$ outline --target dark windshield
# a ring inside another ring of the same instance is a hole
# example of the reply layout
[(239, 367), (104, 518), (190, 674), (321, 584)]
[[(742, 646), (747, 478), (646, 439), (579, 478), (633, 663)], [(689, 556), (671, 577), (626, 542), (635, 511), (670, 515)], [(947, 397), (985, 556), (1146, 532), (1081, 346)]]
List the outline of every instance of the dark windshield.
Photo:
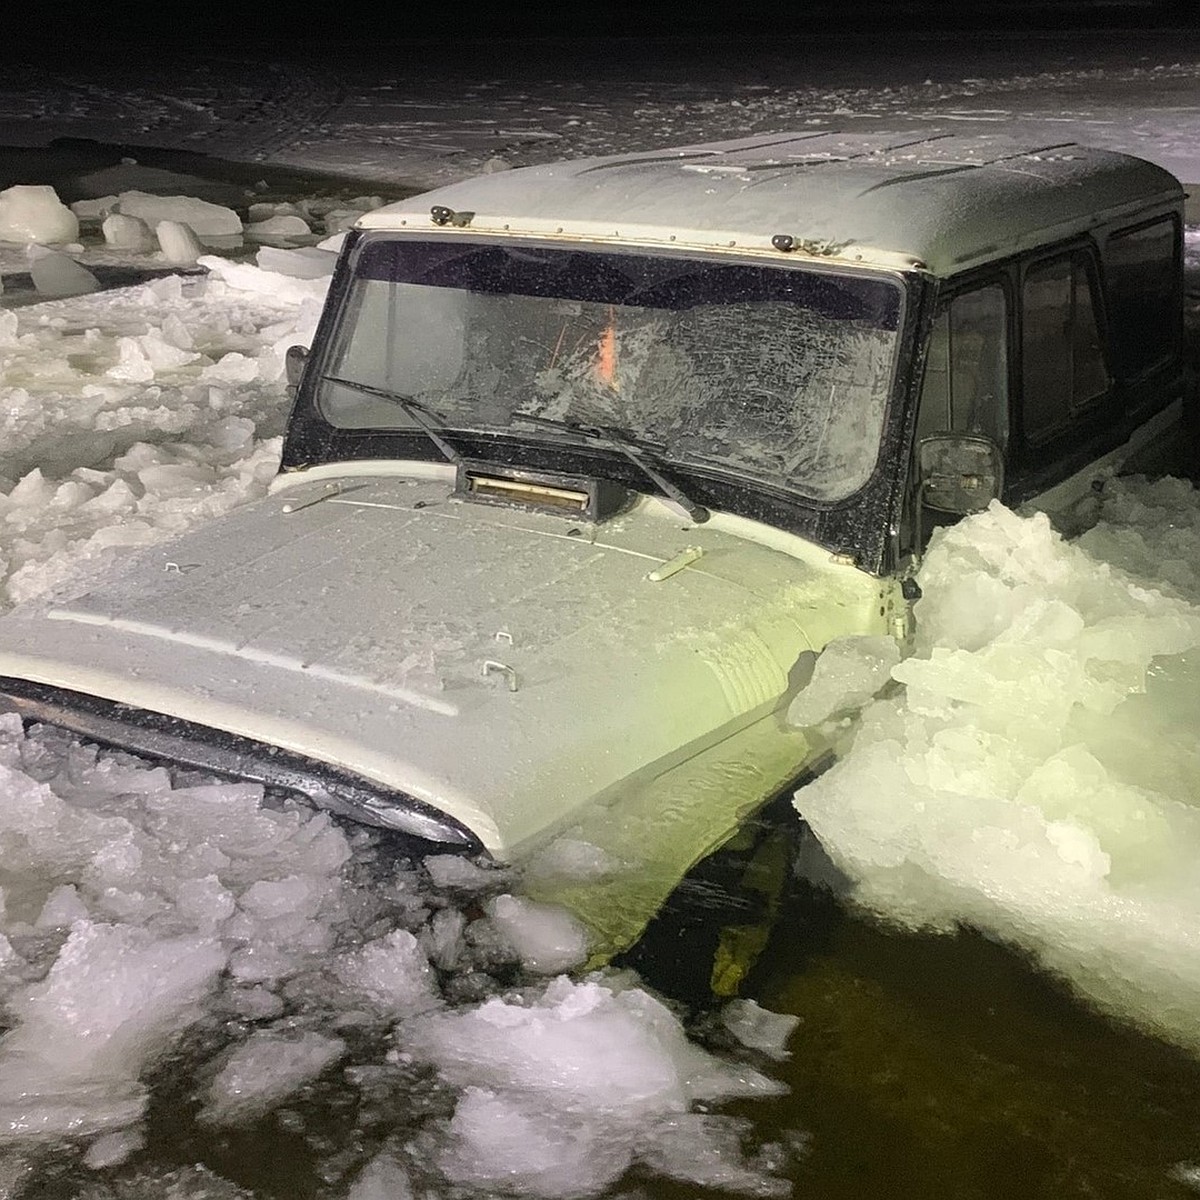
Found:
[[(894, 364), (901, 308), (901, 287), (889, 278), (809, 267), (762, 266), (655, 254), (407, 239), (374, 239), (363, 244), (326, 373), (415, 398), (445, 429), (504, 434), (536, 443), (539, 433), (519, 420), (521, 413), (619, 430), (630, 440), (658, 447), (662, 458), (681, 470), (715, 471), (824, 500), (844, 498), (863, 485), (875, 464)], [(414, 427), (411, 414), (385, 399), (328, 380), (320, 386), (319, 405), (326, 419), (339, 428), (395, 430)]]

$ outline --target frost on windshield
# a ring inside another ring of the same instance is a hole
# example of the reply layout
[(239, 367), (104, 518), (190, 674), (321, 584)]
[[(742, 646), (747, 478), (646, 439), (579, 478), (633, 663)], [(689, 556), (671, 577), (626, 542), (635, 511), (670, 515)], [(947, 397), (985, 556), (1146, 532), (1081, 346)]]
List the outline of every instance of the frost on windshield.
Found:
[[(320, 403), (326, 419), (343, 428), (411, 428), (413, 423), (400, 406), (336, 382), (341, 379), (415, 398), (449, 429), (512, 433), (536, 440), (519, 419), (523, 414), (619, 430), (681, 468), (723, 473), (824, 501), (844, 498), (864, 484), (875, 464), (893, 370), (899, 315), (899, 288), (884, 279), (811, 270), (561, 251), (529, 252), (488, 246), (417, 271), (406, 260), (357, 281), (345, 308)], [(422, 283), (394, 278), (401, 268)], [(428, 247), (395, 252), (419, 257)]]

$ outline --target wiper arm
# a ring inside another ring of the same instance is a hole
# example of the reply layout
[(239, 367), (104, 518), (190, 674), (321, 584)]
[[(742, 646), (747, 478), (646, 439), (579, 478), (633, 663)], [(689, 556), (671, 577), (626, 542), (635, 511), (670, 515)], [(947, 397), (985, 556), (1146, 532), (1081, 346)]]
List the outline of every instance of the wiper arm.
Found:
[(664, 475), (647, 455), (645, 449), (613, 427), (585, 424), (525, 413), (513, 413), (512, 421), (569, 432), (593, 443), (617, 450), (655, 483), (664, 494), (682, 508), (695, 524), (700, 524), (709, 520), (711, 515), (707, 508), (693, 501), (673, 482)]
[(462, 454), (442, 435), (437, 426), (437, 418), (422, 404), (413, 397), (369, 384), (330, 375), (321, 376), (321, 381), (336, 384), (386, 400), (398, 406), (423, 431), (442, 453), (447, 460), (456, 465), (461, 465), (463, 461)]

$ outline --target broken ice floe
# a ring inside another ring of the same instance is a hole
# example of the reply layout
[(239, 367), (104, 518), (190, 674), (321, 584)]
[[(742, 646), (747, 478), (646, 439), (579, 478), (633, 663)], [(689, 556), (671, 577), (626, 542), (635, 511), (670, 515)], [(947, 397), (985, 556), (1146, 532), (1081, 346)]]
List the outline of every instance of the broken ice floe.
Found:
[[(938, 534), (922, 567), (916, 653), (891, 669), (903, 691), (869, 705), (846, 758), (796, 796), (796, 805), (838, 865), (855, 880), (858, 902), (892, 921), (944, 930), (963, 922), (1022, 946), (1105, 1009), (1199, 1049), (1193, 1015), (1200, 1000), (1200, 894), (1193, 867), (1200, 854), (1200, 817), (1194, 780), (1200, 777), (1200, 619), (1193, 566), (1200, 544), (1196, 495), (1186, 484), (1117, 485), (1104, 521), (1079, 544), (1065, 542), (1043, 517), (1022, 518), (998, 506)], [(1094, 557), (1089, 547), (1152, 577), (1157, 564), (1170, 564), (1176, 586), (1156, 586)], [(1156, 517), (1133, 528), (1148, 505)]]

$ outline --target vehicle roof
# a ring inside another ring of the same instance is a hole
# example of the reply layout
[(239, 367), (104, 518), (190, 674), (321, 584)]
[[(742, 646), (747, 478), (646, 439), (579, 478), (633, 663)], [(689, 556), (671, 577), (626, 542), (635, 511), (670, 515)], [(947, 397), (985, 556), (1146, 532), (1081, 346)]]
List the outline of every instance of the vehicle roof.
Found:
[(867, 265), (922, 269), (944, 277), (1084, 230), (1153, 205), (1182, 200), (1181, 185), (1168, 171), (1136, 157), (1066, 142), (1041, 145), (1001, 135), (958, 136), (915, 131), (857, 133), (799, 131), (756, 135), (736, 140), (561, 162), (477, 176), (377, 209), (360, 219), (359, 228), (435, 231), (430, 209), (439, 205), (453, 211), (464, 232), (729, 250), (782, 256), (770, 239), (787, 234), (801, 253)]

